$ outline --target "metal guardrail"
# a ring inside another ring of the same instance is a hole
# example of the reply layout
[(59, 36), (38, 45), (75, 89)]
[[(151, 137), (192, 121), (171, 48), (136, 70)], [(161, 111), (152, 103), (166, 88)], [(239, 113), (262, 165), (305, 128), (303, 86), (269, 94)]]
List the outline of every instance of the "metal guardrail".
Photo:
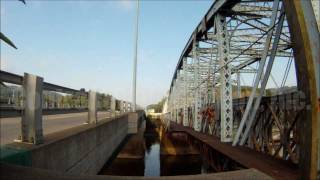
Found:
[(15, 74), (4, 71), (1, 71), (0, 69), (0, 81), (2, 82), (6, 82), (19, 85), (22, 85), (23, 81), (23, 77)]
[[(44, 90), (53, 91), (70, 94), (74, 94), (87, 95), (88, 93), (84, 91), (74, 89), (61, 86), (45, 82), (43, 82), (43, 88)], [(14, 84), (18, 85), (22, 85), (23, 83), (23, 76), (22, 76), (4, 71), (0, 70), (0, 82), (5, 82)]]
[[(60, 112), (67, 113), (71, 110), (67, 110), (64, 112), (61, 109), (57, 110), (47, 110), (42, 108), (42, 99), (40, 98), (43, 94), (43, 90), (52, 91), (76, 95), (84, 95), (88, 97), (88, 104), (87, 108), (88, 114), (88, 119), (84, 122), (87, 124), (94, 124), (98, 122), (97, 113), (99, 111), (98, 104), (98, 99), (99, 93), (92, 91), (85, 92), (84, 89), (78, 90), (57, 85), (45, 82), (43, 82), (43, 78), (41, 77), (26, 73), (22, 76), (0, 70), (0, 82), (13, 83), (11, 84), (22, 85), (24, 93), (24, 105), (23, 110), (14, 109), (5, 111), (1, 110), (1, 116), (12, 116), (21, 114), (22, 118), (21, 123), (21, 133), (18, 138), (21, 142), (27, 142), (35, 144), (39, 144), (43, 142), (43, 130), (42, 123), (43, 119), (42, 116), (47, 113), (50, 114), (56, 114)], [(110, 111), (115, 115), (118, 113), (122, 114), (131, 111), (131, 103), (125, 102), (112, 97), (110, 100)]]
[[(75, 95), (79, 95), (86, 96), (89, 98), (89, 92), (87, 92), (83, 90), (78, 90), (66, 87), (61, 86), (46, 82), (43, 82), (43, 90), (51, 91), (69, 94)], [(4, 71), (0, 70), (0, 82), (4, 82), (19, 85), (23, 85), (23, 82), (24, 76), (19, 75)], [(120, 100), (115, 98), (113, 99), (115, 108), (114, 110), (118, 110), (120, 111), (121, 102), (124, 102)]]
[[(42, 109), (42, 115), (51, 115), (64, 114), (75, 113), (88, 112), (88, 108), (84, 108), (80, 109), (81, 108), (71, 108), (67, 109), (67, 108), (62, 109), (56, 108), (52, 108), (54, 109)], [(21, 117), (23, 114), (23, 108), (15, 109), (17, 108), (4, 108), (6, 109), (0, 108), (0, 118), (6, 118), (17, 117)], [(98, 111), (100, 111), (99, 108)]]

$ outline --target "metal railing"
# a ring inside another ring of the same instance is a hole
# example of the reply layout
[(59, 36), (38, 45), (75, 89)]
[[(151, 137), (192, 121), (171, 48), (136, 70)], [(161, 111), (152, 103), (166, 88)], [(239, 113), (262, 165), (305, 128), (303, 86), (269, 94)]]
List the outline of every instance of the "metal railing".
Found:
[[(23, 105), (20, 110), (22, 119), (21, 122), (21, 133), (17, 140), (30, 143), (38, 144), (43, 142), (43, 132), (42, 123), (43, 119), (42, 117), (44, 109), (42, 107), (43, 103), (42, 99), (44, 90), (48, 91), (52, 91), (62, 93), (76, 95), (82, 95), (88, 97), (88, 105), (87, 109), (88, 113), (88, 117), (85, 124), (90, 124), (97, 123), (97, 111), (100, 109), (97, 107), (99, 98), (99, 93), (90, 90), (87, 93), (84, 89), (78, 90), (45, 82), (44, 82), (42, 77), (37, 76), (26, 73), (22, 76), (8, 72), (0, 70), (0, 83), (9, 83), (22, 86), (23, 94)], [(110, 104), (111, 116), (115, 116), (121, 114), (131, 111), (131, 103), (125, 101), (119, 100), (111, 96), (110, 100)]]
[[(76, 94), (87, 95), (87, 92), (70, 88), (57, 85), (45, 82), (43, 82), (43, 90), (53, 91), (58, 92), (69, 94)], [(4, 71), (0, 70), (0, 82), (5, 82), (18, 85), (23, 85), (23, 81), (24, 77), (19, 75)]]

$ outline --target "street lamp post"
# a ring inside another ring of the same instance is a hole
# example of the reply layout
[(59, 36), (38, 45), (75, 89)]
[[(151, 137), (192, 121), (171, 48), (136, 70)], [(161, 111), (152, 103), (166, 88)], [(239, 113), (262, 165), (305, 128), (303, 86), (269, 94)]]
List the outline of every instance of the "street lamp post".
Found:
[(135, 30), (135, 34), (134, 51), (134, 55), (133, 72), (133, 82), (132, 101), (132, 111), (135, 112), (136, 110), (136, 85), (137, 67), (137, 58), (138, 40), (139, 22), (139, 0), (137, 0), (137, 8), (136, 15)]

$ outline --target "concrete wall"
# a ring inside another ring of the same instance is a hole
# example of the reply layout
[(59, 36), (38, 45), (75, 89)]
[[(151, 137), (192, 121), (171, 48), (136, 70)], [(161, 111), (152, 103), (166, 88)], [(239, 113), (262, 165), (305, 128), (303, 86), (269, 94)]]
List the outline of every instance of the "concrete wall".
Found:
[[(98, 122), (98, 124), (88, 124), (79, 126), (45, 136), (44, 144), (36, 145), (24, 143), (14, 143), (7, 145), (6, 149), (17, 152), (23, 152), (23, 155), (16, 153), (11, 154), (5, 157), (1, 157), (2, 162), (13, 162), (9, 160), (14, 160), (13, 163), (20, 164), (37, 168), (46, 169), (75, 174), (97, 174), (123, 140), (124, 140), (128, 133), (128, 122), (129, 114), (124, 115), (111, 119), (106, 119)], [(24, 163), (18, 163), (22, 161)]]
[(138, 110), (137, 113), (131, 113), (133, 112), (128, 113), (128, 134), (134, 134), (138, 133), (138, 131), (141, 125), (143, 125), (142, 121), (145, 119), (145, 115), (144, 111), (140, 110)]
[(117, 158), (143, 159), (145, 156), (145, 138), (144, 140), (145, 125), (146, 121), (141, 122), (141, 123), (137, 133), (132, 135), (128, 140), (119, 153), (118, 152)]
[(44, 137), (44, 143), (39, 145), (23, 143), (13, 143), (1, 148), (1, 156), (0, 161), (4, 162), (29, 166), (37, 168), (53, 170), (73, 174), (97, 174), (128, 134), (135, 133), (135, 129), (141, 127), (144, 121), (144, 111), (139, 111), (136, 113), (130, 113), (119, 116), (113, 119), (105, 119), (100, 121), (96, 124), (86, 124), (65, 130), (50, 134)]
[(83, 130), (74, 134), (51, 143), (47, 143), (36, 147), (31, 150), (32, 160), (32, 167), (54, 170), (76, 174), (97, 174), (118, 146), (126, 136), (128, 127), (127, 114), (110, 121), (102, 122), (96, 125), (88, 125), (91, 126)]

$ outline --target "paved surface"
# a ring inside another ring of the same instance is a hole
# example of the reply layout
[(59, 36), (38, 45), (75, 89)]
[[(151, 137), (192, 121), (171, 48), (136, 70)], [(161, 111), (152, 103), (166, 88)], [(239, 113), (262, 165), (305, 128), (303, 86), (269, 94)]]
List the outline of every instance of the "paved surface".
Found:
[(197, 132), (190, 128), (171, 122), (170, 127), (170, 132), (184, 132), (188, 134), (196, 140), (206, 144), (215, 150), (223, 154), (229, 158), (248, 168), (253, 168), (267, 174), (276, 179), (299, 179), (299, 169), (293, 164), (270, 156), (245, 147), (236, 146), (236, 147), (232, 146), (231, 143), (222, 143), (218, 137)]
[[(44, 134), (50, 134), (50, 133), (66, 129), (83, 124), (86, 121), (88, 114), (87, 112), (84, 112), (80, 113), (61, 114), (55, 115), (49, 115), (43, 116), (43, 124)], [(13, 142), (13, 140), (17, 138), (20, 133), (20, 127), (21, 117), (14, 117), (12, 118), (0, 118), (0, 125), (1, 145), (2, 145)], [(98, 112), (98, 120), (100, 120), (109, 117), (109, 113), (107, 112)]]
[(194, 175), (176, 176), (149, 177), (135, 176), (120, 176), (98, 175), (77, 175), (65, 174), (60, 172), (28, 167), (17, 166), (6, 164), (0, 164), (0, 179), (13, 180), (19, 179), (20, 180), (44, 180), (42, 179), (49, 180), (76, 180), (74, 179), (81, 180), (196, 180), (220, 180), (227, 179), (232, 180), (230, 179), (243, 180), (269, 180), (273, 178), (255, 169), (249, 169), (219, 173), (207, 174)]

